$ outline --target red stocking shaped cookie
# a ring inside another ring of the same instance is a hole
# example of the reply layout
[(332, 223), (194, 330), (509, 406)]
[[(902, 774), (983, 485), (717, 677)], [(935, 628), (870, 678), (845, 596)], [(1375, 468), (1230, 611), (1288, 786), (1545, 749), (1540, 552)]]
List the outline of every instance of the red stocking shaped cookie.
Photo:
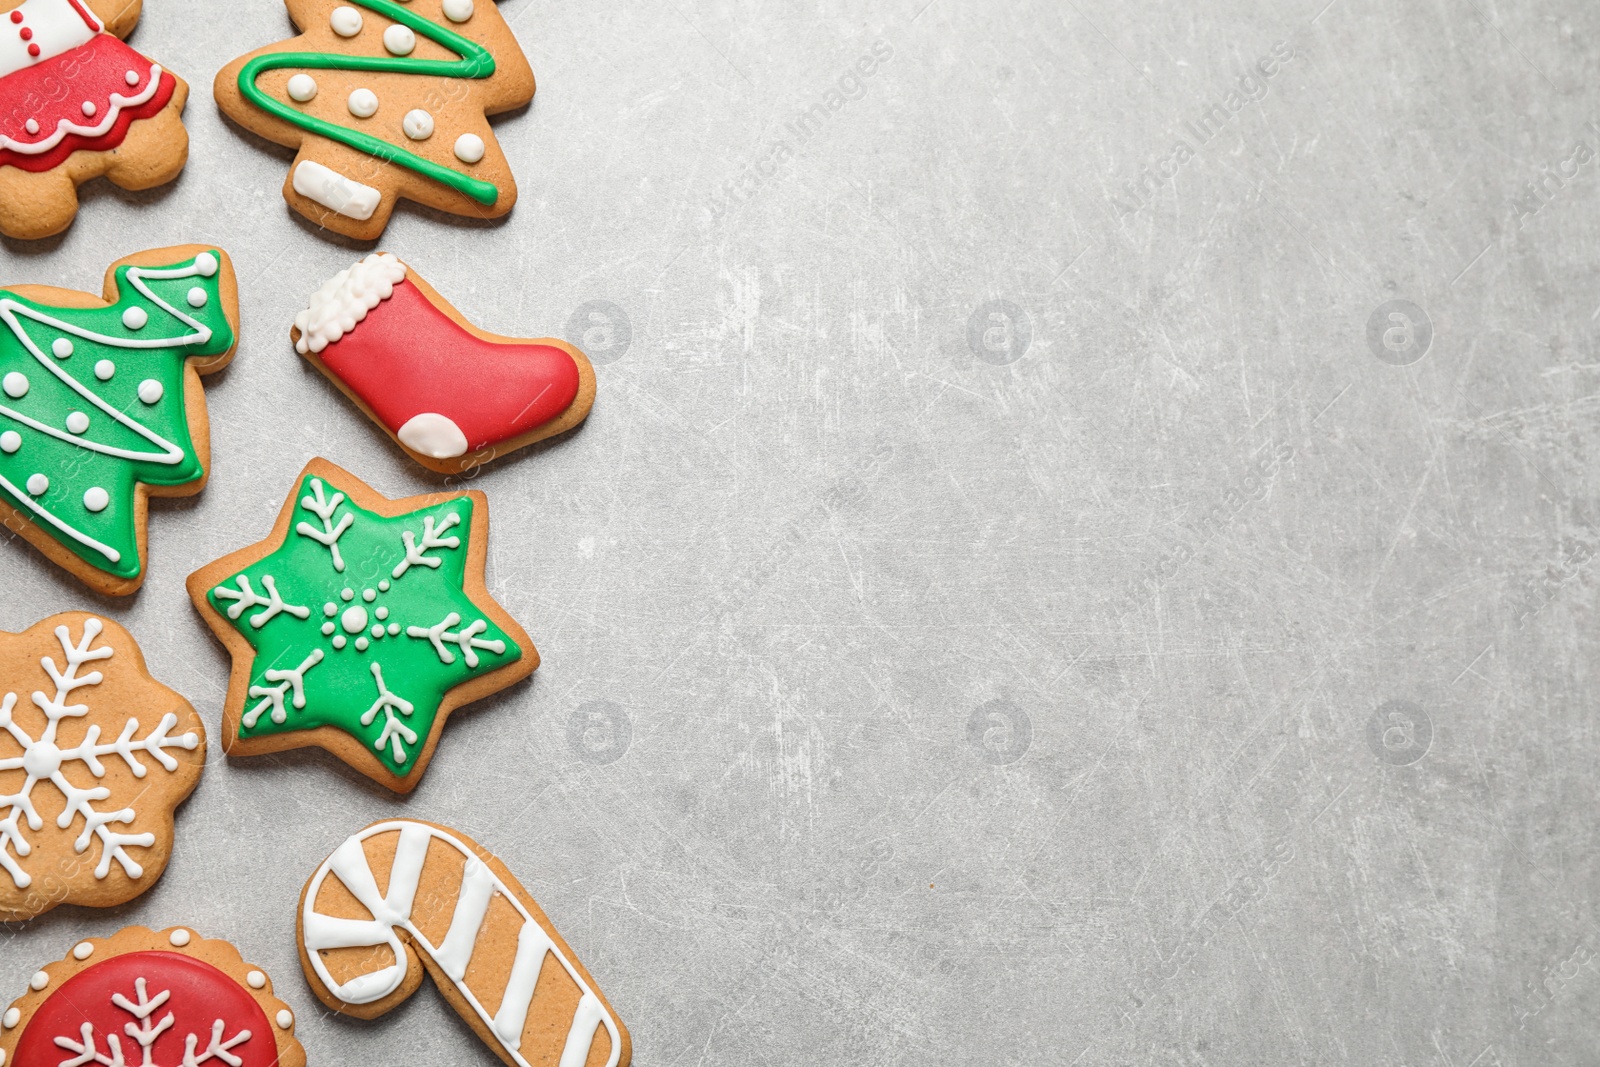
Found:
[(81, 940), (64, 959), (35, 973), (25, 994), (0, 1017), (0, 1063), (13, 1067), (201, 1067), (305, 1067), (305, 1053), (294, 1036), (294, 1013), (273, 995), (267, 974), (245, 962), (229, 942), (203, 939), (182, 927), (160, 932), (129, 926), (110, 938)]
[(595, 375), (589, 360), (575, 347), (555, 339), (524, 340), (499, 336), (476, 328), (409, 267), (391, 254), (373, 254), (331, 279), (312, 297), (309, 307), (297, 317), (292, 335), (298, 351), (333, 381), (418, 462), (440, 473), (456, 473), (574, 427), (586, 419), (595, 399)]
[(140, 16), (140, 0), (0, 0), (0, 233), (29, 240), (64, 231), (78, 211), (77, 186), (103, 174), (125, 189), (146, 189), (173, 180), (187, 161), (188, 139), (180, 117), (189, 91), (184, 81), (121, 42)]

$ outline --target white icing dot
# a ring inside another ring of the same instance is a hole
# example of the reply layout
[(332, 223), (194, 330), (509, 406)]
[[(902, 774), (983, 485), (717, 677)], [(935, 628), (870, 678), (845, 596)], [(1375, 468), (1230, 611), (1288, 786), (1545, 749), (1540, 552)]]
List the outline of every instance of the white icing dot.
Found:
[(435, 128), (434, 119), (427, 111), (420, 109), (413, 109), (404, 116), (402, 123), (403, 131), (409, 139), (418, 141), (425, 140), (432, 136)]
[(219, 262), (216, 256), (210, 252), (203, 252), (196, 256), (194, 263), (197, 270), (203, 277), (210, 277), (215, 275), (219, 268)]
[(28, 134), (33, 135), (38, 135), (40, 128), (39, 124), (35, 119), (29, 118), (25, 124), (25, 129)]
[(354, 596), (354, 591), (347, 587), (342, 590), (340, 594), (341, 599), (346, 602), (353, 600)]
[(276, 1018), (277, 1025), (283, 1029), (287, 1029), (293, 1025), (293, 1015), (288, 1009), (282, 1009), (277, 1013)]
[(148, 313), (139, 307), (130, 307), (123, 313), (122, 318), (123, 325), (130, 330), (136, 331), (143, 328), (148, 323)]
[(199, 735), (193, 732), (188, 732), (183, 735), (181, 739), (183, 745), (187, 750), (194, 751), (199, 745)]
[(92, 117), (96, 114), (98, 109), (94, 103), (90, 101), (85, 101), (82, 105), (81, 109), (83, 114), (87, 117)]
[(12, 455), (20, 449), (22, 442), (20, 434), (15, 431), (6, 431), (0, 434), (0, 450)]
[(32, 989), (36, 991), (40, 991), (46, 988), (49, 984), (50, 979), (48, 974), (42, 970), (35, 973), (32, 977), (29, 984)]
[(330, 617), (337, 613), (338, 609), (334, 603), (329, 602), (324, 604), (324, 615)]
[(387, 592), (391, 587), (391, 582), (387, 579), (381, 579), (378, 586), (380, 592)]
[(355, 646), (358, 651), (366, 651), (369, 647), (370, 643), (366, 637), (362, 636), (357, 638), (355, 642)]
[(171, 944), (178, 947), (183, 947), (189, 944), (192, 936), (189, 931), (181, 928), (173, 931), (169, 938)]
[(346, 647), (347, 641), (344, 635), (340, 634), (333, 637), (332, 642), (333, 648), (341, 650)]
[(26, 487), (29, 493), (34, 496), (41, 496), (48, 490), (50, 482), (48, 478), (41, 473), (35, 473), (27, 479)]
[(0, 381), (0, 386), (9, 397), (19, 399), (28, 392), (29, 384), (27, 377), (20, 372), (14, 371), (5, 375)]
[(398, 56), (410, 55), (416, 46), (416, 34), (408, 27), (397, 23), (388, 27), (383, 33), (383, 42), (386, 49), (391, 53)]
[(350, 93), (347, 102), (347, 107), (351, 114), (359, 118), (370, 118), (376, 113), (379, 107), (379, 99), (372, 90), (365, 88), (358, 88)]
[(342, 626), (347, 633), (355, 634), (365, 629), (368, 619), (366, 609), (358, 604), (347, 609), (343, 614), (340, 621)]
[(100, 487), (92, 487), (84, 493), (84, 505), (89, 512), (98, 513), (104, 510), (109, 504), (109, 495), (105, 489)]
[(370, 603), (376, 599), (376, 592), (371, 589), (367, 589), (362, 592), (362, 597), (365, 602)]
[(335, 33), (343, 37), (352, 37), (359, 33), (363, 26), (363, 18), (359, 11), (349, 6), (341, 6), (334, 9), (330, 17), (330, 24)]
[(73, 411), (66, 417), (66, 427), (72, 434), (81, 434), (87, 431), (89, 424), (89, 417), (81, 411)]
[(128, 70), (125, 75), (125, 81), (130, 86), (137, 86), (141, 80), (138, 72), (134, 70)]
[(380, 620), (387, 620), (389, 613), (389, 609), (386, 607), (378, 607), (375, 612), (376, 618)]
[(110, 380), (114, 376), (116, 368), (114, 362), (108, 359), (101, 359), (95, 364), (94, 371), (97, 378), (102, 381)]
[(208, 300), (208, 295), (205, 289), (197, 286), (190, 289), (187, 294), (186, 298), (189, 305), (194, 308), (203, 308), (206, 304)]
[(322, 624), (321, 631), (325, 636), (332, 635), (336, 627), (333, 622), (329, 621)]
[(461, 23), (470, 19), (474, 12), (474, 0), (444, 0), (443, 6), (443, 13), (452, 22)]
[(266, 983), (266, 976), (261, 970), (251, 970), (246, 977), (247, 984), (254, 989), (260, 989), (264, 987)]
[(75, 349), (72, 341), (66, 338), (58, 338), (52, 344), (52, 352), (57, 359), (65, 359), (71, 356)]
[(391, 623), (388, 627), (388, 634), (391, 636), (397, 636), (400, 631), (400, 626), (396, 623)]
[(287, 92), (292, 100), (302, 103), (308, 102), (315, 98), (318, 92), (317, 82), (309, 74), (294, 74), (287, 83)]
[(7, 1010), (3, 1018), (3, 1023), (6, 1028), (14, 1028), (19, 1024), (21, 1017), (21, 1013), (19, 1009), (13, 1007)]
[(147, 379), (138, 386), (138, 397), (145, 404), (152, 405), (160, 401), (164, 393), (164, 387), (161, 382), (154, 379)]
[(380, 623), (375, 623), (371, 628), (370, 633), (372, 638), (379, 639), (383, 637), (385, 632), (385, 627)]
[(484, 158), (486, 151), (486, 145), (480, 136), (468, 133), (460, 136), (455, 143), (454, 152), (458, 159), (469, 164), (476, 164)]
[(94, 951), (94, 946), (89, 942), (82, 942), (75, 947), (73, 951), (73, 956), (80, 961), (88, 958)]

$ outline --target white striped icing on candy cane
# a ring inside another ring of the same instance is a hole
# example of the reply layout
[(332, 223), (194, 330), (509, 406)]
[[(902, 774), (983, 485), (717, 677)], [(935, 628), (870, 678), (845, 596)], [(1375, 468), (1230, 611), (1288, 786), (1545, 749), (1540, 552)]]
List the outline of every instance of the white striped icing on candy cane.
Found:
[[(352, 1005), (372, 1004), (397, 991), (406, 978), (408, 965), (402, 931), (437, 963), (518, 1067), (532, 1067), (518, 1050), (545, 957), (551, 953), (582, 993), (559, 1060), (559, 1067), (584, 1067), (599, 1029), (603, 1025), (610, 1037), (610, 1054), (605, 1067), (617, 1067), (622, 1049), (617, 1022), (580, 973), (519, 900), (466, 843), (436, 827), (403, 819), (375, 824), (345, 841), (317, 870), (307, 888), (301, 918), (301, 937), (319, 981), (338, 999)], [(491, 1015), (463, 981), (492, 899), (498, 892), (523, 918), (513, 965), (497, 1012)], [(412, 920), (416, 895), (430, 843), (438, 840), (466, 858), (461, 888), (446, 936), (437, 947), (425, 939)], [(321, 950), (387, 945), (394, 954), (397, 963), (341, 983), (335, 982), (319, 955)], [(323, 915), (314, 909), (321, 888), (328, 875), (332, 873), (371, 914), (373, 919), (349, 919)], [(375, 836), (397, 831), (398, 840), (386, 895), (379, 892), (362, 843)]]

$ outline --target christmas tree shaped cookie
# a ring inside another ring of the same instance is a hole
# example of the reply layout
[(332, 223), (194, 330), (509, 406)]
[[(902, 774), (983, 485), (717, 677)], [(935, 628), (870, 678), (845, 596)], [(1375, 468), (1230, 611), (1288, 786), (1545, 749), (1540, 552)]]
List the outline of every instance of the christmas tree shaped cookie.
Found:
[(180, 496), (198, 492), (206, 479), (209, 459), (209, 426), (199, 377), (227, 364), (237, 344), (238, 298), (234, 273), (225, 253), (203, 246), (184, 246), (140, 253), (114, 264), (108, 272), (103, 301), (82, 293), (39, 286), (0, 288), (0, 521), (101, 593), (128, 594), (142, 583), (145, 568), (147, 495)]
[(587, 417), (595, 398), (595, 375), (589, 360), (575, 347), (556, 339), (521, 340), (490, 334), (473, 326), (433, 288), (392, 254), (374, 254), (335, 276), (318, 291), (297, 318), (291, 335), (298, 351), (343, 390), (416, 461), (440, 473), (456, 473), (577, 426)]
[(290, 206), (321, 226), (356, 239), (375, 240), (384, 229), (398, 199), (404, 198), (454, 214), (488, 218), (508, 213), (517, 195), (508, 163), (485, 117), (527, 105), (536, 91), (533, 73), (494, 0), (286, 0), (291, 18), (303, 32), (300, 36), (259, 50), (228, 65), (217, 76), (214, 96), (231, 119), (266, 139), (299, 150), (284, 187)]
[(483, 580), (488, 538), (488, 500), (479, 492), (443, 493), (391, 501), (333, 464), (314, 459), (302, 473), (269, 538), (191, 574), (187, 589), (198, 610), (235, 658), (222, 724), (225, 750), (234, 755), (269, 753), (313, 745), (324, 748), (381, 784), (403, 794), (415, 788), (433, 754), (446, 720), (454, 708), (498, 691), (531, 674), (539, 660), (529, 637), (488, 593)]
[(186, 164), (189, 139), (180, 119), (189, 89), (181, 79), (122, 43), (140, 15), (141, 0), (0, 0), (0, 234), (27, 239), (45, 238), (67, 228), (78, 210), (77, 186), (102, 175), (127, 190), (147, 189), (173, 180)]

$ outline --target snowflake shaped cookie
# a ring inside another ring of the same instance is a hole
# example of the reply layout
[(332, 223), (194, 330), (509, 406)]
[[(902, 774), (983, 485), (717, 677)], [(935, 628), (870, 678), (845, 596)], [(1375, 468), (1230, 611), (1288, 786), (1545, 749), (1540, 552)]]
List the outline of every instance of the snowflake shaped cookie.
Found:
[(437, 494), (392, 502), (331, 463), (315, 460), (303, 471), (268, 540), (211, 564), (189, 578), (191, 599), (236, 659), (223, 722), (227, 752), (245, 756), (317, 744), (375, 780), (401, 793), (416, 787), (452, 709), (506, 687), (531, 673), (539, 661), (529, 637), (488, 594), (482, 578), (488, 535), (487, 499), (480, 493)]
[(79, 941), (65, 958), (34, 973), (27, 992), (0, 1017), (0, 1064), (86, 1067), (304, 1067), (305, 1055), (294, 1035), (294, 1014), (274, 996), (266, 973), (244, 961), (231, 943), (201, 938), (182, 926), (161, 932), (129, 926), (110, 938)]
[(148, 888), (163, 872), (172, 846), (173, 811), (198, 782), (205, 755), (203, 725), (191, 704), (147, 675), (138, 646), (123, 628), (83, 613), (55, 616), (20, 634), (0, 634), (0, 921), (33, 917), (62, 902), (104, 907), (123, 904)]

